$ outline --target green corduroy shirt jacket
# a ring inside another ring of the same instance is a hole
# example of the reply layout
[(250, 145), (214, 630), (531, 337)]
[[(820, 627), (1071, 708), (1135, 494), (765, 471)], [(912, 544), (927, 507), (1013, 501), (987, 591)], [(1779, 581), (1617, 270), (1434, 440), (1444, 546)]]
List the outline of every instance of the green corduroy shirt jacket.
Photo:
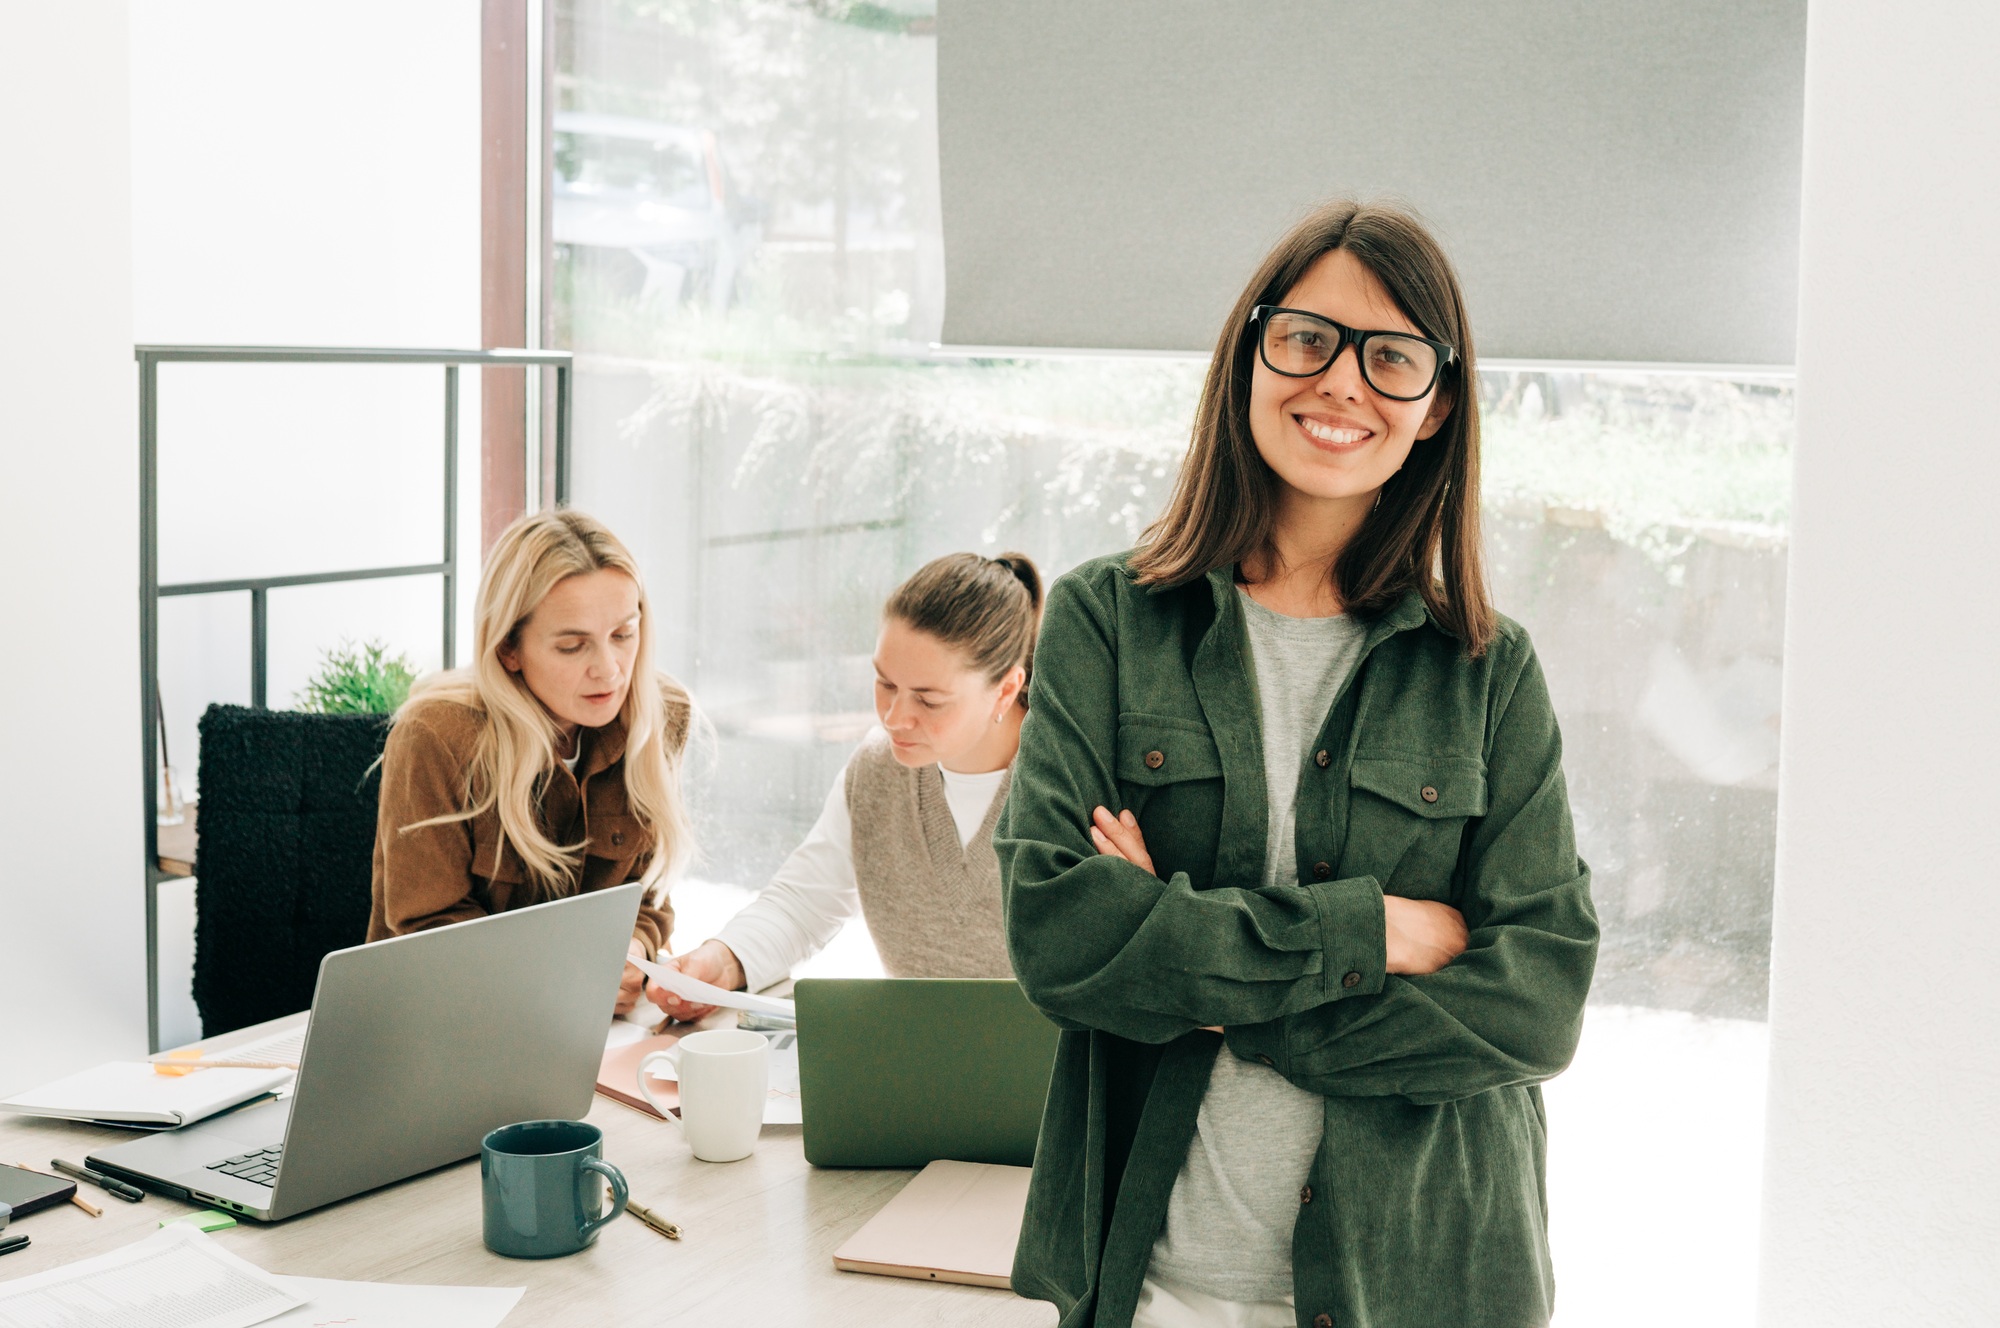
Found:
[[(1197, 1117), (1222, 1026), (1227, 1052), (1263, 1063), (1325, 1099), (1324, 1134), (1301, 1199), (1293, 1246), (1295, 1299), (1301, 1328), (1525, 1328), (1550, 1318), (1554, 1283), (1546, 1239), (1545, 1116), (1537, 1084), (1563, 1070), (1576, 1048), (1598, 940), (1587, 869), (1575, 849), (1556, 723), (1528, 635), (1509, 620), (1478, 660), (1436, 625), (1415, 593), (1369, 624), (1362, 658), (1305, 759), (1297, 794), (1295, 883), (1264, 888), (1268, 808), (1259, 711), (1241, 607), (1227, 569), (1173, 590), (1137, 586), (1122, 555), (1090, 562), (1057, 581), (1048, 598), (1012, 789), (996, 835), (1011, 960), (1027, 996), (1062, 1028), (1011, 1284), (1019, 1294), (1055, 1302), (1064, 1328), (1128, 1325)], [(1386, 975), (1383, 894), (1448, 902), (1466, 916), (1468, 949), (1436, 974)], [(1134, 812), (1159, 875), (1093, 849), (1086, 826), (1095, 805)]]

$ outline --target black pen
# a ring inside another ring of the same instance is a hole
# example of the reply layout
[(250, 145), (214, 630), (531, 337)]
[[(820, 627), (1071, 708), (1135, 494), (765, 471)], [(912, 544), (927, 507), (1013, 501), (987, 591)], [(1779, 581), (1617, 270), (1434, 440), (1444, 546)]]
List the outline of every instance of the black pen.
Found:
[(28, 1247), (30, 1240), (29, 1236), (25, 1234), (19, 1234), (11, 1236), (0, 1235), (0, 1256)]
[(50, 1165), (56, 1172), (94, 1184), (117, 1196), (130, 1202), (140, 1202), (144, 1196), (143, 1191), (136, 1187), (85, 1167), (58, 1159), (52, 1159)]

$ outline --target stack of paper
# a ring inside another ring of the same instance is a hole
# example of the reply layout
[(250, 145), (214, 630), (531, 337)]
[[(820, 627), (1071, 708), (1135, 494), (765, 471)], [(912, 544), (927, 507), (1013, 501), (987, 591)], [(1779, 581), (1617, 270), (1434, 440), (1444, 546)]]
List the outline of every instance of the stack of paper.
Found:
[(274, 1276), (252, 1265), (190, 1225), (174, 1224), (124, 1249), (0, 1285), (0, 1328), (249, 1328), (264, 1324), (289, 1328), (336, 1323), (348, 1328), (496, 1328), (524, 1294), (522, 1288), (424, 1287)]

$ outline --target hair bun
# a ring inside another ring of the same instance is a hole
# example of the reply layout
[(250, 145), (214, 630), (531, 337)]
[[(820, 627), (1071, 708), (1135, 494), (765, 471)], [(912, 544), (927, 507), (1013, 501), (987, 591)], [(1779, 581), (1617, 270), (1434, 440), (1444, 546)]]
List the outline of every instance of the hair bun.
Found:
[(992, 560), (1007, 567), (1028, 591), (1034, 607), (1039, 610), (1042, 604), (1043, 588), (1041, 576), (1034, 562), (1025, 554), (1009, 550), (998, 555)]
[[(891, 593), (883, 613), (963, 653), (965, 662), (996, 685), (1015, 668), (1030, 676), (1042, 604), (1041, 577), (1033, 561), (1023, 553), (1009, 551), (993, 558), (970, 550), (940, 556), (925, 564)], [(1026, 604), (1016, 590), (1026, 590)], [(1026, 705), (1025, 690), (1019, 704)]]

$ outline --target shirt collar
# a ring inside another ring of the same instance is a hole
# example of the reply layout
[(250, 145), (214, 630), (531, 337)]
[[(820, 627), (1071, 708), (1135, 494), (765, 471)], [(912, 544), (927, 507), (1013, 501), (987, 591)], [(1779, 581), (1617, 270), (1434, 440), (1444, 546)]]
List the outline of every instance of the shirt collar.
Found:
[[(1370, 636), (1378, 638), (1422, 625), (1430, 616), (1422, 595), (1412, 588), (1406, 592), (1371, 624)], [(1212, 570), (1207, 576), (1219, 619), (1226, 618), (1236, 593), (1235, 569), (1229, 565)]]
[(621, 759), (628, 739), (625, 721), (621, 714), (600, 727), (579, 730), (579, 738), (583, 746), (582, 758), (577, 764), (576, 777), (579, 782), (607, 768)]

